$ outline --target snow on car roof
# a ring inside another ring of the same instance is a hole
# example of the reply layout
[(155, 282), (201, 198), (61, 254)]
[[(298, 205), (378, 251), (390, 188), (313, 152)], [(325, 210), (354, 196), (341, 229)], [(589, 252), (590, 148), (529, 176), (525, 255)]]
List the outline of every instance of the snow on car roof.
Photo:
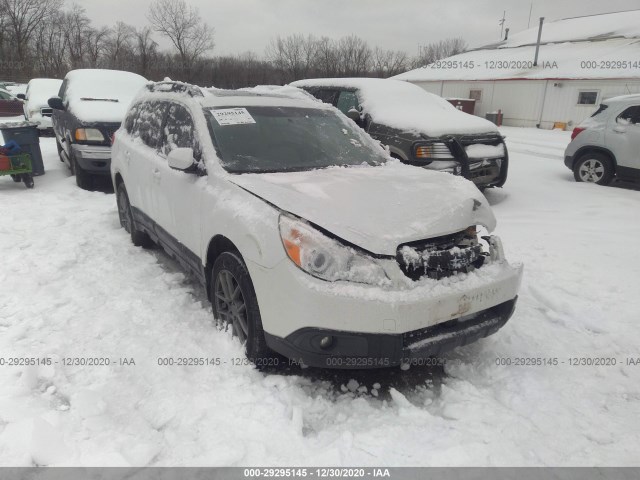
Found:
[(80, 69), (69, 72), (65, 78), (68, 82), (68, 87), (64, 98), (69, 101), (70, 108), (79, 119), (86, 122), (98, 121), (118, 123), (122, 121), (131, 102), (148, 81), (143, 77), (134, 73), (123, 71), (96, 69)]
[(482, 118), (467, 114), (458, 110), (444, 99), (410, 83), (387, 79), (365, 78), (330, 78), (295, 81), (291, 86), (304, 87), (319, 86), (344, 88), (358, 90), (359, 100), (365, 113), (369, 114), (376, 123), (383, 124), (396, 129), (435, 136), (451, 133), (485, 133), (497, 131), (495, 125)]
[(303, 108), (318, 108), (325, 109), (331, 107), (321, 102), (302, 90), (289, 86), (276, 86), (267, 85), (250, 88), (245, 88), (237, 90), (230, 90), (211, 88), (205, 90), (210, 95), (206, 95), (200, 101), (204, 107), (245, 106), (285, 106)]
[(28, 87), (28, 103), (33, 106), (47, 106), (49, 97), (50, 98), (58, 95), (62, 81), (58, 79), (39, 78), (30, 80)]
[(602, 103), (616, 103), (621, 102), (619, 103), (634, 102), (640, 102), (640, 94), (632, 94), (628, 95), (623, 95), (604, 99)]

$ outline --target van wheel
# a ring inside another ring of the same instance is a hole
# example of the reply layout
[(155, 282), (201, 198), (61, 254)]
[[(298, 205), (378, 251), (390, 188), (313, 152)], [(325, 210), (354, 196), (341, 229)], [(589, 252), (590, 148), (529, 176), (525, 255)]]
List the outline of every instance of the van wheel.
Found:
[(605, 155), (598, 153), (587, 153), (581, 157), (574, 166), (574, 177), (577, 182), (595, 183), (599, 185), (608, 185), (614, 177), (614, 171), (611, 160)]
[(133, 217), (131, 208), (126, 189), (124, 183), (120, 183), (117, 188), (117, 194), (116, 198), (120, 222), (121, 226), (130, 234), (132, 243), (136, 246), (145, 248), (149, 248), (153, 246), (153, 242), (147, 233), (137, 230)]
[(214, 317), (232, 329), (233, 333), (245, 347), (247, 358), (259, 368), (272, 365), (269, 360), (274, 358), (275, 354), (267, 347), (256, 295), (250, 276), (243, 261), (236, 252), (224, 252), (216, 260), (212, 268), (211, 295)]

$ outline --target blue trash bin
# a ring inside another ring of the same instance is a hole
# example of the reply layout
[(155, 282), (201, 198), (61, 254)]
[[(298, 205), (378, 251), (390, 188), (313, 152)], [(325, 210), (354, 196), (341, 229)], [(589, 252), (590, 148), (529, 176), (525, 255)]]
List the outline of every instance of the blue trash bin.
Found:
[(12, 141), (19, 145), (23, 153), (28, 153), (31, 157), (34, 176), (44, 175), (45, 171), (39, 141), (39, 134), (36, 123), (28, 122), (18, 122), (14, 123), (0, 123), (0, 131), (4, 140), (5, 145)]

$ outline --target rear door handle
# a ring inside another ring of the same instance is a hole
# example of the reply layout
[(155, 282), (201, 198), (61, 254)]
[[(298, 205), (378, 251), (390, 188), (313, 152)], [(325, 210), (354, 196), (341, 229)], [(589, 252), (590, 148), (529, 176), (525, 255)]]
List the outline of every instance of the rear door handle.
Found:
[(161, 179), (161, 173), (159, 169), (154, 169), (152, 172), (154, 179), (157, 183), (159, 183)]

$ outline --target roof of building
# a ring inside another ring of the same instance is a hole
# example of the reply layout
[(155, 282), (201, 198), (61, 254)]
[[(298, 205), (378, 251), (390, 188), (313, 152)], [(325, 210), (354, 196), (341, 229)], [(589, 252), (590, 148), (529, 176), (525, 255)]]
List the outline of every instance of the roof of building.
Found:
[(604, 14), (570, 18), (544, 23), (542, 33), (537, 66), (533, 66), (539, 25), (513, 35), (509, 39), (481, 47), (401, 74), (393, 78), (409, 81), (473, 80), (528, 79), (591, 79), (640, 78), (640, 10)]

